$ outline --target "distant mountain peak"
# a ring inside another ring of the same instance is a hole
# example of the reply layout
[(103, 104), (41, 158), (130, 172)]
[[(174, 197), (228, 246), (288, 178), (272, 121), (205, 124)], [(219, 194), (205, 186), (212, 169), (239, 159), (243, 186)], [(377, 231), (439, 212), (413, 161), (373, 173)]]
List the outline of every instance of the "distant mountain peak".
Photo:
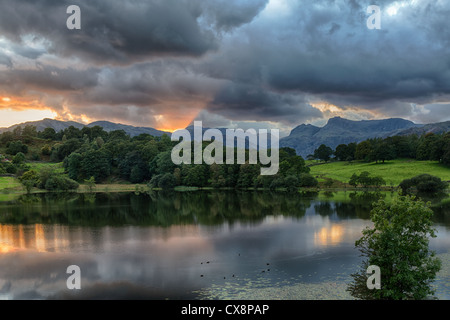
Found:
[(326, 125), (322, 127), (318, 127), (310, 125), (300, 125), (293, 129), (288, 137), (280, 139), (280, 147), (290, 147), (295, 149), (298, 154), (304, 157), (313, 153), (315, 149), (324, 144), (334, 149), (340, 144), (347, 144), (353, 142), (359, 142), (371, 138), (379, 137), (383, 138), (385, 137), (399, 134), (405, 130), (422, 126), (415, 124), (411, 121), (399, 118), (393, 118), (377, 120), (351, 120), (340, 117), (334, 117), (329, 119)]
[(46, 128), (52, 128), (58, 132), (66, 129), (73, 125), (76, 128), (80, 129), (84, 127), (90, 127), (99, 126), (103, 128), (106, 132), (117, 130), (123, 130), (132, 137), (142, 134), (149, 134), (155, 136), (160, 136), (164, 134), (170, 135), (172, 133), (162, 131), (149, 127), (137, 127), (130, 125), (121, 124), (115, 123), (109, 121), (103, 120), (96, 121), (89, 124), (84, 124), (73, 121), (65, 121), (47, 118), (37, 121), (31, 121), (14, 125), (7, 128), (0, 128), (0, 133), (7, 131), (10, 131), (19, 126), (24, 127), (28, 125), (35, 126), (37, 131), (42, 131)]

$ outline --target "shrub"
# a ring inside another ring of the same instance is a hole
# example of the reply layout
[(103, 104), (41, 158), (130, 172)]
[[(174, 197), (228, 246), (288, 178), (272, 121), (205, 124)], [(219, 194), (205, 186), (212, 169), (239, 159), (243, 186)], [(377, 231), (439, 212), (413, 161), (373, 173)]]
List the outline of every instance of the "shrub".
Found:
[(74, 190), (78, 188), (79, 186), (78, 182), (75, 181), (69, 178), (62, 175), (53, 175), (47, 179), (45, 185), (45, 189), (51, 191), (63, 191)]
[(158, 182), (158, 187), (162, 189), (172, 189), (175, 187), (176, 183), (175, 176), (174, 178), (173, 174), (167, 173), (161, 176)]
[(20, 152), (18, 152), (13, 158), (12, 160), (13, 164), (17, 164), (15, 165), (21, 164), (25, 162), (25, 157), (24, 153)]
[(399, 186), (404, 193), (410, 193), (414, 188), (419, 192), (428, 193), (436, 193), (442, 191), (444, 191), (447, 187), (449, 185), (438, 177), (427, 174), (421, 174), (410, 179), (406, 179), (401, 182)]
[(302, 187), (315, 187), (319, 184), (318, 183), (317, 179), (310, 174), (306, 173), (302, 173), (299, 177), (299, 186)]

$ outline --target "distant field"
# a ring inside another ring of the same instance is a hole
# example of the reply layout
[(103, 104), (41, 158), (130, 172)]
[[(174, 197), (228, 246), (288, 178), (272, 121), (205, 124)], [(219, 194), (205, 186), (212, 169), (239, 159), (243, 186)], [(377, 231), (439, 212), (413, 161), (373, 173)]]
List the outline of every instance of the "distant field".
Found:
[(46, 167), (55, 169), (58, 172), (63, 173), (64, 171), (63, 164), (61, 163), (57, 163), (39, 162), (30, 162), (26, 164), (29, 165), (31, 169), (38, 171), (42, 170), (41, 169)]
[(388, 161), (384, 164), (380, 163), (379, 164), (371, 163), (355, 162), (351, 164), (347, 162), (335, 162), (324, 164), (311, 166), (311, 174), (320, 178), (329, 178), (343, 182), (348, 183), (351, 176), (355, 173), (359, 174), (364, 171), (370, 172), (372, 176), (382, 176), (388, 185), (397, 185), (405, 179), (413, 177), (425, 173), (440, 177), (443, 180), (450, 181), (450, 168), (434, 161), (417, 161), (407, 159), (409, 160), (396, 160)]
[(12, 177), (0, 177), (0, 190), (11, 189), (17, 189), (17, 188), (21, 189), (22, 187), (20, 182), (16, 178)]

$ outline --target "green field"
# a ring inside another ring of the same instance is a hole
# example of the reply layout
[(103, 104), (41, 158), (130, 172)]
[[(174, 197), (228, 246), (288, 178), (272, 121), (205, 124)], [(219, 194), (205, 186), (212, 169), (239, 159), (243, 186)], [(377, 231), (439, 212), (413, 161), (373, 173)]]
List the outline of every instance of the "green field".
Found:
[(31, 169), (39, 172), (41, 170), (44, 168), (51, 168), (55, 170), (55, 171), (59, 173), (63, 173), (64, 172), (63, 163), (59, 163), (39, 162), (28, 162), (27, 164), (30, 168)]
[(22, 188), (21, 185), (21, 183), (16, 178), (12, 177), (0, 177), (0, 190), (11, 189)]
[(398, 160), (386, 161), (386, 163), (375, 163), (355, 162), (351, 163), (345, 162), (333, 162), (325, 164), (315, 165), (310, 167), (312, 175), (318, 177), (319, 179), (328, 178), (346, 183), (349, 181), (351, 176), (355, 173), (359, 174), (364, 171), (370, 172), (372, 176), (379, 176), (383, 177), (387, 184), (396, 186), (405, 179), (413, 177), (425, 173), (439, 177), (445, 181), (450, 181), (450, 167), (446, 166), (434, 161), (417, 161), (408, 159), (406, 160)]

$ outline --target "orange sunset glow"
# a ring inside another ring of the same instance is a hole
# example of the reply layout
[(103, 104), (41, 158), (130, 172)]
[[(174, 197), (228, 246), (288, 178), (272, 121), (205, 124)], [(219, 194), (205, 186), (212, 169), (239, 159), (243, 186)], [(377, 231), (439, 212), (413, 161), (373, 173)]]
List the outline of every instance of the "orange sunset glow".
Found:
[(120, 118), (113, 117), (106, 115), (103, 117), (93, 117), (86, 113), (79, 113), (73, 112), (69, 106), (63, 106), (60, 110), (56, 110), (34, 97), (29, 97), (1, 96), (0, 101), (0, 127), (8, 127), (12, 125), (29, 121), (35, 121), (47, 118), (65, 121), (75, 121), (80, 123), (87, 124), (97, 121), (104, 120), (125, 124), (137, 126), (151, 126), (159, 130), (170, 132), (185, 128), (192, 122), (204, 106), (204, 102), (198, 103), (194, 103), (179, 113), (175, 102), (168, 102), (165, 113), (151, 116), (154, 123), (150, 125), (145, 122), (145, 117), (138, 122), (126, 121)]

